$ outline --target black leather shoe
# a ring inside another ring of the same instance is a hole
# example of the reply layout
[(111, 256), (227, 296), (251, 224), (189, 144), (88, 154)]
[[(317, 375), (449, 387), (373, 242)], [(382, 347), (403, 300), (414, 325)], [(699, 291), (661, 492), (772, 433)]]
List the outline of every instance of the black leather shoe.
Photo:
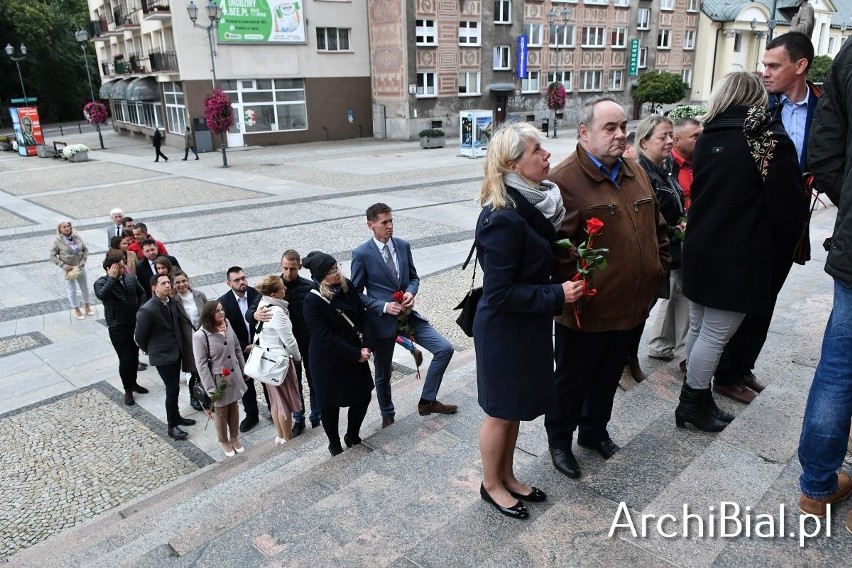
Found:
[(343, 453), (343, 449), (340, 444), (339, 441), (336, 445), (330, 443), (328, 447), (329, 451), (333, 457), (340, 454)]
[(296, 437), (300, 435), (304, 432), (305, 428), (305, 423), (303, 422), (295, 422), (292, 428), (292, 437)]
[(134, 398), (132, 392), (128, 391), (129, 392), (125, 392), (124, 398), (124, 402), (126, 406), (131, 406), (135, 404)]
[(532, 492), (526, 495), (525, 495), (508, 490), (511, 495), (517, 499), (522, 501), (533, 502), (541, 502), (545, 501), (547, 497), (545, 493), (539, 489), (531, 485)]
[(315, 420), (317, 421), (311, 420), (311, 428), (316, 428), (320, 426), (321, 422), (321, 420)]
[(173, 439), (177, 440), (181, 440), (187, 438), (188, 434), (177, 426), (167, 428), (168, 436)]
[(569, 449), (550, 448), (550, 451), (554, 467), (561, 473), (572, 479), (579, 478), (581, 474), (578, 463), (571, 450)]
[(529, 517), (529, 512), (519, 501), (511, 507), (504, 507), (496, 503), (485, 489), (483, 484), (480, 488), (481, 498), (492, 505), (502, 514), (511, 518), (520, 519), (525, 519)]
[(181, 417), (177, 423), (181, 426), (191, 426), (196, 424), (196, 420), (187, 418)]
[(240, 432), (247, 432), (259, 423), (258, 417), (246, 417), (240, 424), (239, 428)]
[(582, 441), (578, 438), (578, 444), (582, 447), (596, 451), (605, 459), (607, 460), (621, 449), (609, 438), (590, 443)]
[(133, 392), (141, 394), (148, 394), (149, 390), (148, 389), (137, 384), (138, 385), (134, 385), (133, 389)]
[(360, 437), (353, 435), (347, 434), (344, 435), (344, 442), (349, 449), (355, 445), (358, 445), (362, 443), (362, 439)]
[(139, 371), (145, 371), (148, 367), (148, 365), (142, 362), (138, 362), (137, 365), (138, 372)]
[(197, 411), (203, 411), (203, 407), (199, 401), (195, 398), (191, 398), (190, 403), (193, 409)]

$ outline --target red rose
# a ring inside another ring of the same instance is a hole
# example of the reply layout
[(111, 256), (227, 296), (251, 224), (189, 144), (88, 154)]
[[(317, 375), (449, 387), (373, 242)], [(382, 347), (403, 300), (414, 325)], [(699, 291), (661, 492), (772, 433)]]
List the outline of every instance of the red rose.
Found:
[(398, 303), (402, 303), (404, 299), (404, 293), (400, 291), (396, 291), (393, 295), (392, 297), (394, 301)]
[(588, 220), (586, 224), (586, 231), (590, 236), (599, 234), (604, 227), (604, 223), (600, 219), (593, 217)]
[(223, 368), (221, 373), (223, 377), (226, 377), (230, 375), (231, 373), (229, 369), (225, 368)]

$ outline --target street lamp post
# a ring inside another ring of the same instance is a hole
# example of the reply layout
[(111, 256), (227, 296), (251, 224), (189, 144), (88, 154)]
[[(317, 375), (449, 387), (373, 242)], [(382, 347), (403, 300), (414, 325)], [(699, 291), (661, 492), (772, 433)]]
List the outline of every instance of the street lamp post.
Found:
[[(217, 27), (222, 14), (221, 7), (213, 0), (208, 0), (205, 6), (210, 23), (207, 27), (197, 23), (198, 13), (198, 8), (193, 0), (190, 1), (186, 9), (194, 27), (206, 31), (208, 38), (211, 63), (212, 85), (214, 90), (216, 86), (215, 56), (216, 54), (213, 39), (213, 34)], [(228, 167), (226, 150), (227, 146), (226, 134), (222, 133), (222, 142), (223, 167)]]
[(770, 18), (767, 24), (768, 30), (768, 41), (772, 40), (774, 36), (774, 29), (777, 23), (776, 18), (777, 0), (773, 0)]
[(8, 56), (15, 62), (20, 81), (24, 99), (24, 104), (28, 106), (28, 100), (20, 68), (19, 62), (26, 58), (27, 51), (26, 46), (22, 43), (19, 48), (21, 55), (20, 57), (15, 57), (14, 54), (15, 50), (11, 44), (7, 44), (5, 50)]
[[(557, 77), (559, 69), (559, 26), (556, 21), (557, 13), (561, 15), (563, 25), (566, 26), (572, 14), (571, 8), (564, 8), (558, 11), (554, 8), (551, 8), (546, 17), (549, 25), (549, 29), (554, 29), (556, 61), (554, 71), (554, 80)], [(557, 109), (554, 109), (554, 134), (553, 139), (558, 138), (557, 127)]]
[[(83, 56), (84, 64), (86, 69), (88, 82), (90, 90), (90, 97), (91, 102), (95, 102), (95, 99), (93, 91), (93, 86), (89, 67), (86, 47), (88, 42), (89, 36), (87, 31), (81, 28), (75, 32), (75, 37), (81, 48)], [(94, 123), (96, 129), (98, 134), (101, 149), (105, 148), (100, 127), (100, 124)]]

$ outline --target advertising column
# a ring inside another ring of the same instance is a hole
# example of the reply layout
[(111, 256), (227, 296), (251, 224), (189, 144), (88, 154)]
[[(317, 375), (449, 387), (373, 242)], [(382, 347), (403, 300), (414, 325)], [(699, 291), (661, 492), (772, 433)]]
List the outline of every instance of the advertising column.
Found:
[(459, 115), (459, 122), (461, 130), (460, 135), (460, 152), (462, 156), (473, 157), (481, 157), (485, 155), (488, 143), (492, 135), (493, 123), (493, 112), (490, 110), (471, 110), (467, 111), (461, 111)]
[(18, 143), (18, 153), (22, 156), (37, 156), (37, 145), (44, 144), (44, 140), (37, 109), (36, 107), (22, 107), (9, 109), (15, 136)]

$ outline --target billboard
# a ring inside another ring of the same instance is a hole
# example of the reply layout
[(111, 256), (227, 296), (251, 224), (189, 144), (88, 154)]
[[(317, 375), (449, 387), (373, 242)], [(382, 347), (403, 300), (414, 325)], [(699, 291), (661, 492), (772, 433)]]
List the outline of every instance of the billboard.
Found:
[(219, 0), (222, 14), (217, 27), (217, 40), (221, 43), (278, 43), (307, 44), (304, 8), (302, 0)]
[(18, 143), (18, 151), (21, 156), (33, 156), (37, 155), (37, 145), (44, 144), (44, 139), (39, 119), (37, 107), (21, 107), (17, 108), (9, 108), (9, 110), (16, 139)]
[(473, 157), (480, 157), (484, 156), (492, 134), (493, 124), (493, 112), (490, 110), (470, 110), (468, 111), (461, 111), (459, 115), (460, 133), (460, 151), (462, 156)]
[(522, 79), (526, 78), (527, 72), (527, 58), (528, 54), (527, 52), (528, 38), (526, 35), (522, 35), (517, 38), (517, 67), (516, 76)]

